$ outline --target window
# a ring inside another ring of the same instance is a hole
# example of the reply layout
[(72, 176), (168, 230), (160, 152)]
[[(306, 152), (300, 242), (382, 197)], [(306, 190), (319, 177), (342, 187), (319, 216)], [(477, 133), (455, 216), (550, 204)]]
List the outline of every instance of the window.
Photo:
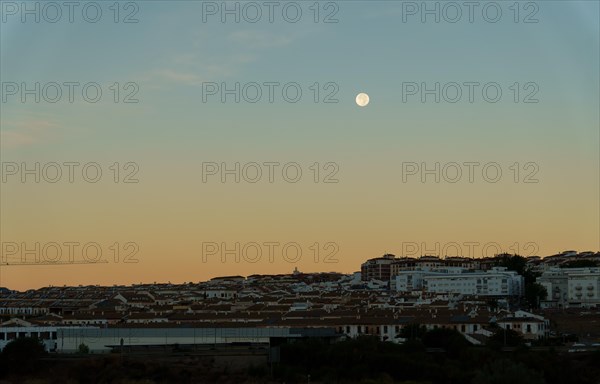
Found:
[(346, 326), (346, 333), (350, 333), (350, 326)]
[(384, 326), (384, 333), (388, 333), (388, 326), (386, 326), (388, 325)]
[(463, 325), (461, 325), (461, 332), (466, 332), (466, 327), (463, 323)]

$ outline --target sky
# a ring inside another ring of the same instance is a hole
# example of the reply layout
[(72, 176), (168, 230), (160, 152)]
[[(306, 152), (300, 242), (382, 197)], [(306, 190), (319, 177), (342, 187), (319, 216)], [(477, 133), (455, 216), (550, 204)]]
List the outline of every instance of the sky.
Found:
[[(20, 290), (50, 285), (117, 284), (202, 281), (216, 276), (325, 271), (355, 272), (366, 259), (387, 253), (410, 256), (430, 254), (482, 257), (502, 252), (546, 256), (566, 250), (600, 251), (599, 3), (595, 1), (475, 2), (471, 10), (459, 2), (356, 1), (238, 2), (187, 1), (77, 2), (70, 17), (68, 8), (27, 1), (29, 15), (21, 2), (0, 2), (1, 157), (0, 224), (1, 250), (0, 285)], [(366, 107), (356, 106), (355, 95), (366, 91), (371, 99)], [(28, 265), (5, 265), (25, 261)]]

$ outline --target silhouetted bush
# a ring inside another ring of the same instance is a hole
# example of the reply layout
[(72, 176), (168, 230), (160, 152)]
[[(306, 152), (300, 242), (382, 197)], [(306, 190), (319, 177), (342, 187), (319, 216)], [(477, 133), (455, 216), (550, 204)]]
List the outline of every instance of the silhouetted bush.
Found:
[(457, 356), (465, 349), (472, 345), (466, 340), (462, 334), (455, 330), (446, 328), (437, 328), (439, 329), (434, 329), (425, 333), (422, 338), (424, 345), (429, 348), (441, 348), (453, 356)]
[(524, 365), (520, 363), (505, 359), (501, 359), (492, 362), (476, 372), (475, 376), (472, 381), (472, 384), (504, 384), (508, 383), (513, 384), (545, 384), (544, 380), (540, 374), (528, 368)]
[(36, 338), (26, 337), (22, 337), (13, 340), (6, 345), (0, 355), (1, 359), (1, 364), (3, 367), (3, 371), (8, 373), (15, 372), (23, 373), (32, 372), (38, 367), (39, 359), (46, 354), (44, 344)]
[(497, 328), (494, 334), (488, 339), (487, 344), (490, 347), (494, 349), (500, 349), (504, 347), (515, 347), (524, 346), (525, 342), (522, 336), (518, 332), (509, 329)]

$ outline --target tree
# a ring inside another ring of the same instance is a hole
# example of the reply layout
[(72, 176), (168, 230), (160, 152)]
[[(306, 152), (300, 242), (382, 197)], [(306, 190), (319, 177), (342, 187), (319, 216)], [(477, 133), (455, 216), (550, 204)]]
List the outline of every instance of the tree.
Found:
[(498, 265), (507, 268), (507, 270), (514, 271), (523, 276), (526, 284), (535, 282), (538, 275), (531, 271), (527, 266), (527, 258), (517, 255), (503, 254), (499, 256), (500, 261), (499, 261)]
[(515, 271), (520, 274), (524, 273), (526, 269), (527, 259), (524, 257), (517, 255), (503, 254), (499, 256), (499, 266), (505, 267), (509, 270)]
[(504, 359), (500, 359), (492, 362), (476, 372), (475, 376), (472, 381), (472, 384), (504, 384), (508, 383), (515, 384), (544, 384), (545, 382), (542, 376), (536, 372), (528, 368), (523, 364)]
[(427, 331), (426, 327), (423, 325), (412, 323), (413, 324), (408, 324), (401, 329), (400, 333), (400, 337), (410, 340), (418, 338), (420, 339)]
[(598, 263), (594, 261), (590, 260), (573, 260), (561, 265), (560, 268), (590, 268), (597, 267)]
[(29, 372), (33, 372), (36, 368), (40, 358), (45, 355), (45, 348), (43, 343), (37, 338), (26, 337), (22, 337), (13, 340), (6, 345), (2, 351), (1, 356), (1, 361), (7, 371)]
[(525, 285), (525, 297), (530, 306), (534, 308), (538, 308), (541, 300), (545, 300), (547, 296), (547, 291), (545, 287), (537, 283), (529, 283)]
[(500, 349), (505, 346), (508, 347), (516, 347), (524, 345), (524, 340), (522, 336), (517, 332), (513, 330), (498, 327), (494, 334), (488, 338), (487, 345), (491, 348), (496, 349)]
[(496, 299), (489, 299), (488, 301), (487, 299), (488, 308), (489, 306), (490, 310), (495, 311), (498, 307), (498, 300)]
[(82, 343), (78, 346), (78, 353), (83, 354), (89, 354), (89, 348), (86, 344)]
[(470, 344), (461, 333), (456, 330), (447, 328), (437, 328), (439, 329), (434, 329), (427, 332), (423, 335), (422, 340), (425, 346), (431, 348), (442, 348), (450, 355), (458, 355), (461, 351), (470, 346)]

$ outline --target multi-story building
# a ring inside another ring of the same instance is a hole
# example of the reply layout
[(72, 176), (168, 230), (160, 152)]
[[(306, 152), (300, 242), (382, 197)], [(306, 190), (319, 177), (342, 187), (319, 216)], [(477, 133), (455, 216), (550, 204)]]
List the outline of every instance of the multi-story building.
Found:
[(391, 277), (398, 275), (398, 272), (401, 271), (413, 270), (417, 269), (417, 258), (409, 257), (401, 257), (394, 260), (391, 265)]
[(463, 268), (455, 267), (453, 268), (442, 268), (434, 270), (401, 271), (395, 278), (396, 282), (395, 286), (397, 291), (403, 291), (422, 290), (427, 292), (444, 293), (453, 293), (466, 295), (489, 296), (519, 296), (523, 295), (524, 289), (524, 278), (513, 271), (509, 271), (502, 267), (495, 267), (488, 271), (470, 271)]
[(474, 259), (474, 268), (478, 270), (481, 270), (486, 271), (491, 269), (498, 265), (499, 261), (497, 257), (483, 257), (485, 258), (480, 258)]
[(600, 268), (567, 268), (566, 272), (568, 276), (568, 297), (571, 305), (586, 307), (600, 305)]
[(436, 268), (440, 268), (446, 265), (445, 260), (440, 259), (440, 257), (436, 256), (422, 256), (416, 260), (416, 268), (422, 270), (431, 270)]
[(458, 267), (468, 269), (474, 269), (474, 260), (470, 258), (466, 257), (453, 256), (451, 257), (446, 257), (444, 260), (446, 266), (451, 267)]
[(446, 266), (446, 260), (441, 259), (437, 256), (422, 256), (418, 258), (407, 257), (399, 258), (394, 260), (391, 266), (391, 273), (392, 277), (397, 275), (400, 271), (415, 270), (431, 270), (436, 268), (440, 268)]
[(396, 273), (394, 280), (394, 285), (396, 290), (400, 292), (409, 292), (423, 289), (423, 277), (428, 272), (424, 271), (404, 271)]
[(538, 283), (545, 287), (548, 294), (547, 299), (541, 304), (545, 307), (594, 307), (600, 305), (600, 268), (551, 268), (538, 277)]
[(536, 280), (541, 285), (546, 289), (547, 295), (546, 299), (540, 303), (541, 307), (548, 308), (556, 307), (560, 308), (568, 306), (568, 275), (560, 268), (553, 267), (546, 271)]
[(391, 254), (386, 254), (381, 257), (368, 260), (361, 265), (361, 276), (363, 281), (376, 280), (389, 281), (391, 276), (391, 265), (395, 259), (395, 256)]

